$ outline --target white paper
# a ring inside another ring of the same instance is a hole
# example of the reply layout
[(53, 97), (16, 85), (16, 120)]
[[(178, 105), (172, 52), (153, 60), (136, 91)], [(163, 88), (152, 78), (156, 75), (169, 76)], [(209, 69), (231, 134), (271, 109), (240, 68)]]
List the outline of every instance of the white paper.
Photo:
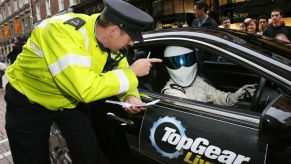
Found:
[(125, 102), (114, 101), (110, 100), (107, 100), (104, 102), (108, 103), (120, 105), (125, 108), (134, 107), (143, 107), (147, 106), (154, 105), (160, 101), (159, 99), (152, 101), (142, 105), (138, 105), (132, 104)]

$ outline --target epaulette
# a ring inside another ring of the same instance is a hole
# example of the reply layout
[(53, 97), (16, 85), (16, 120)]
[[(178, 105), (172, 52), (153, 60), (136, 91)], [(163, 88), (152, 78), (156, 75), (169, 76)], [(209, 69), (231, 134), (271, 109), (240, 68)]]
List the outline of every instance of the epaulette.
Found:
[(64, 24), (68, 24), (76, 28), (74, 29), (77, 30), (81, 28), (86, 22), (82, 19), (78, 17), (77, 17), (70, 19), (65, 22), (64, 23)]

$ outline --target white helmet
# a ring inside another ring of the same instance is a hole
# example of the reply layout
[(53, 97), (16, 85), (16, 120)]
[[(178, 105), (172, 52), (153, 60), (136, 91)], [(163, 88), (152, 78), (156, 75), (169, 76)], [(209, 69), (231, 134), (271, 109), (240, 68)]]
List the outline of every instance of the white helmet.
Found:
[(193, 50), (187, 48), (176, 46), (167, 46), (164, 52), (164, 56), (165, 58), (164, 60), (166, 64), (166, 67), (173, 81), (177, 84), (183, 87), (187, 87), (191, 85), (195, 78), (197, 73), (197, 68), (196, 55), (194, 51), (193, 53)]

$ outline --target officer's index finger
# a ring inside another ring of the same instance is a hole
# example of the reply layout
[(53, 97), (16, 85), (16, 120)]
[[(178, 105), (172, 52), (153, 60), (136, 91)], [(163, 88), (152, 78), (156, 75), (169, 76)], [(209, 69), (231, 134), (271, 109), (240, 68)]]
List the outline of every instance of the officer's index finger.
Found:
[(151, 63), (162, 62), (162, 59), (156, 58), (150, 58), (148, 59)]

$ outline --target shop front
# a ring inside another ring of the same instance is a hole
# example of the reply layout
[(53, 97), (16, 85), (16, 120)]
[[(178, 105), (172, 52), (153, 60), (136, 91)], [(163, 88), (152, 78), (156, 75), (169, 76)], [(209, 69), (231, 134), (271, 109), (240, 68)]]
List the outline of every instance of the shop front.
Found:
[[(182, 26), (186, 24), (190, 24), (193, 18), (193, 0), (128, 0), (126, 1), (137, 7), (145, 11), (154, 17), (155, 23), (157, 22), (161, 22), (164, 29), (165, 28), (170, 28), (174, 26), (182, 27)], [(88, 0), (90, 1), (83, 0), (78, 4), (72, 7), (74, 12), (79, 13), (84, 13), (90, 15), (94, 13), (96, 13), (101, 12), (104, 7), (103, 2), (102, 0)], [(155, 27), (154, 24), (152, 27), (148, 27), (148, 30), (152, 30), (156, 28)]]
[(271, 11), (274, 9), (281, 9), (284, 13), (284, 19), (285, 23), (287, 26), (291, 26), (291, 1), (287, 0), (255, 0), (245, 1), (246, 0), (234, 3), (224, 3), (226, 4), (220, 6), (221, 16), (228, 16), (233, 24), (238, 26), (239, 23), (244, 21), (244, 19), (249, 18), (258, 19), (259, 16), (264, 15), (268, 17), (270, 17)]
[[(284, 18), (286, 25), (291, 26), (291, 0), (205, 0), (209, 5), (209, 15), (212, 17), (220, 24), (220, 19), (223, 17), (229, 17), (232, 23), (232, 28), (236, 28), (236, 26), (246, 18), (252, 18), (257, 19), (260, 15), (264, 15), (269, 16), (273, 8), (277, 8), (282, 9), (285, 13)], [(167, 28), (184, 27), (191, 26), (191, 23), (194, 18), (193, 9), (193, 5), (196, 0), (125, 0), (132, 4), (145, 11), (154, 17), (155, 23), (152, 27), (148, 27), (147, 30), (154, 30), (158, 25), (160, 29), (161, 28)], [(102, 0), (83, 0), (78, 4), (73, 7), (73, 11), (79, 13), (93, 14), (94, 13), (101, 12), (104, 7)]]

